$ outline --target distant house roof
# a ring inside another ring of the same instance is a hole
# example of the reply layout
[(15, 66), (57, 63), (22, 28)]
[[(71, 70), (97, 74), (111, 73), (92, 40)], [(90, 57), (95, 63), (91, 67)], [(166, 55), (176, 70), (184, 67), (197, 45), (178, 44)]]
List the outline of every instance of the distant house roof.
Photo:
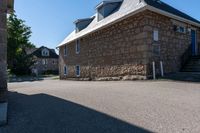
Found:
[[(132, 15), (142, 11), (147, 10), (147, 9), (173, 18), (184, 22), (190, 23), (193, 25), (200, 27), (200, 23), (199, 21), (184, 13), (161, 1), (159, 0), (142, 0), (139, 2), (140, 0), (123, 0), (123, 1), (118, 11), (117, 11), (100, 21), (98, 21), (97, 13), (93, 16), (96, 16), (93, 20), (86, 28), (81, 31), (77, 33), (75, 30), (64, 39), (58, 46), (59, 47), (63, 45), (67, 44), (88, 34), (96, 31), (106, 27), (107, 26), (111, 25), (116, 22), (120, 21)], [(105, 2), (106, 1), (111, 2), (115, 0), (104, 0), (104, 4)], [(102, 5), (102, 2), (97, 6), (98, 7)]]
[[(46, 47), (43, 46), (39, 48), (35, 48), (27, 49), (26, 52), (28, 55), (33, 55), (37, 57), (38, 58), (59, 58), (59, 57), (56, 53), (54, 49), (50, 49)], [(42, 54), (42, 50), (45, 49), (49, 50), (49, 56), (43, 56)]]

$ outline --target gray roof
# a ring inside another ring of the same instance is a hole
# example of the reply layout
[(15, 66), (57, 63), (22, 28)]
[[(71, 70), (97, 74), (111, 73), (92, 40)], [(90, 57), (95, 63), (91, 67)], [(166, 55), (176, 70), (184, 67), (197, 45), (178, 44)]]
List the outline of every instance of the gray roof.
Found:
[(200, 21), (199, 21), (184, 13), (165, 3), (159, 0), (144, 0), (147, 4), (154, 7), (159, 9), (170, 13), (178, 16), (192, 21), (200, 24)]
[(112, 24), (128, 17), (139, 12), (147, 9), (151, 10), (152, 8), (160, 10), (159, 11), (159, 12), (163, 11), (164, 13), (166, 12), (173, 15), (173, 16), (177, 16), (177, 19), (181, 19), (188, 20), (188, 22), (192, 22), (197, 25), (200, 26), (200, 22), (199, 21), (180, 11), (159, 0), (142, 0), (142, 2), (139, 2), (139, 0), (123, 0), (123, 2), (121, 6), (117, 12), (115, 12), (102, 20), (98, 22), (97, 19), (97, 13), (94, 15), (95, 17), (91, 23), (84, 29), (81, 31), (77, 33), (76, 32), (75, 30), (64, 39), (58, 46), (59, 47), (63, 45), (67, 44), (71, 42), (88, 34), (96, 31)]
[[(41, 48), (27, 48), (26, 51), (27, 55), (33, 55), (39, 58), (53, 58), (57, 59), (59, 57), (56, 53), (55, 49), (50, 49), (44, 46), (39, 47)], [(48, 50), (49, 50), (49, 56), (47, 56), (43, 57), (41, 53), (41, 52), (44, 48)]]

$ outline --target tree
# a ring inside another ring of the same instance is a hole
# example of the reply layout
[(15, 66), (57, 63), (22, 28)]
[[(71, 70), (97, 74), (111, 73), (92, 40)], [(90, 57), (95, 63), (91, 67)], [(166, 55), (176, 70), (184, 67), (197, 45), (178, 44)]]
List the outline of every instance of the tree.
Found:
[(7, 22), (8, 32), (8, 39), (7, 37), (8, 43), (8, 52), (7, 56), (8, 68), (15, 74), (19, 75), (23, 74), (27, 74), (30, 72), (30, 68), (33, 64), (34, 63), (31, 56), (28, 56), (26, 53), (26, 49), (28, 48), (32, 48), (36, 47), (30, 42), (31, 33), (31, 28), (25, 25), (25, 21), (22, 20), (18, 18), (17, 17), (15, 14), (11, 14), (8, 18)]

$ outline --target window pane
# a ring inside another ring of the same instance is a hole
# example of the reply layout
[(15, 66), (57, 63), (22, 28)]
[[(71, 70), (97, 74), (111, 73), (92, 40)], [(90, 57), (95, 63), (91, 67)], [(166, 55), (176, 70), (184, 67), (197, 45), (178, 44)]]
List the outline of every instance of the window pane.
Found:
[(76, 42), (76, 53), (79, 53), (80, 51), (80, 41), (78, 39)]
[(64, 51), (64, 55), (67, 55), (67, 46), (65, 44)]
[(76, 75), (79, 76), (80, 74), (80, 66), (76, 66)]
[(159, 39), (158, 35), (159, 36), (158, 34), (158, 30), (154, 30), (154, 35), (153, 33), (154, 41), (158, 41), (158, 37)]
[(67, 68), (68, 67), (64, 66), (64, 75), (67, 75)]

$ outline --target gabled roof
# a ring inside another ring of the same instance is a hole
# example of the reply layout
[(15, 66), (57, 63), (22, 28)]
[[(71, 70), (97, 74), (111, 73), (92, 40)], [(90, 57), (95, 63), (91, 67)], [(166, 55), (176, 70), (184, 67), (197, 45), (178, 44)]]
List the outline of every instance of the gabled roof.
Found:
[(118, 2), (122, 2), (124, 0), (105, 0), (103, 1), (96, 6), (96, 10), (97, 9), (104, 5), (105, 4)]
[(74, 22), (74, 24), (84, 21), (86, 21), (94, 19), (95, 16), (94, 16), (90, 18), (78, 19)]
[[(159, 0), (123, 0), (123, 1), (118, 11), (115, 12), (102, 20), (98, 22), (97, 19), (97, 13), (93, 16), (96, 16), (93, 20), (86, 28), (81, 31), (77, 33), (74, 31), (65, 38), (58, 46), (59, 47), (63, 45), (67, 44), (88, 34), (92, 33), (96, 31), (111, 25), (126, 18), (130, 16), (138, 13), (147, 9), (170, 17), (181, 21), (189, 23), (196, 26), (200, 27), (200, 22), (197, 20), (182, 12)], [(117, 1), (115, 0), (109, 0), (109, 2), (112, 1)], [(96, 7), (101, 6), (101, 2), (100, 4)]]
[[(46, 47), (43, 46), (39, 48), (36, 50), (32, 52), (34, 53), (31, 53), (31, 55), (36, 56), (38, 58), (58, 58), (59, 57), (56, 53), (54, 49), (50, 49)], [(49, 56), (42, 56), (42, 50), (45, 49), (49, 50)]]

